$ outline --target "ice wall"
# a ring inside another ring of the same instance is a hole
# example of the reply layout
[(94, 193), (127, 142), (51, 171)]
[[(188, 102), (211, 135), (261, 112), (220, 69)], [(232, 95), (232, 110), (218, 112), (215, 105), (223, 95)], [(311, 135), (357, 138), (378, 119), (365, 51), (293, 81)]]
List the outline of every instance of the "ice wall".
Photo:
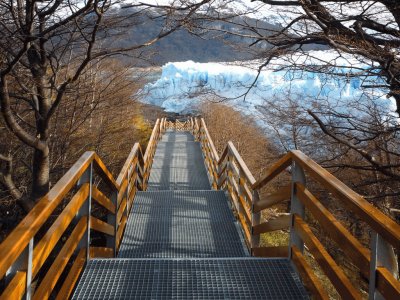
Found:
[[(328, 101), (334, 105), (339, 105), (343, 106), (363, 97), (364, 90), (360, 87), (362, 83), (359, 78), (351, 77), (332, 78), (320, 73), (278, 70), (270, 69), (262, 70), (259, 74), (254, 62), (254, 68), (235, 65), (216, 63), (198, 63), (191, 61), (169, 63), (163, 66), (160, 78), (154, 82), (147, 84), (143, 90), (143, 101), (149, 103), (163, 107), (166, 111), (180, 113), (192, 110), (200, 101), (222, 101), (245, 113), (257, 114), (257, 106), (262, 105), (267, 100), (279, 101), (288, 96), (304, 99), (302, 105), (306, 107), (316, 100)], [(343, 68), (335, 71), (345, 73), (349, 69)]]

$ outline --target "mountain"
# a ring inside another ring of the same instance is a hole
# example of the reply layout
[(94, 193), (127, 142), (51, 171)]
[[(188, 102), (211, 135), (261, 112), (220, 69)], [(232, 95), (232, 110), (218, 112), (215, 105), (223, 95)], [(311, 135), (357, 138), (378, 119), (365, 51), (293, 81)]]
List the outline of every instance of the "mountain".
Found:
[[(120, 56), (127, 63), (135, 62), (136, 65), (145, 66), (152, 64), (160, 66), (168, 62), (192, 60), (199, 62), (225, 62), (256, 59), (262, 51), (269, 48), (269, 44), (261, 42), (249, 47), (255, 40), (243, 36), (250, 34), (240, 26), (245, 24), (262, 28), (265, 33), (282, 29), (277, 20), (277, 16), (268, 10), (260, 10), (260, 5), (247, 7), (244, 1), (236, 1), (225, 8), (224, 12), (218, 12), (219, 15), (227, 15), (238, 14), (239, 16), (231, 19), (232, 22), (210, 21), (203, 21), (203, 25), (209, 28), (214, 28), (219, 30), (213, 31), (194, 29), (194, 33), (189, 33), (185, 28), (178, 30), (149, 47), (136, 52), (133, 57)], [(109, 36), (104, 44), (108, 45), (113, 44), (120, 47), (127, 47), (145, 42), (157, 36), (162, 29), (165, 21), (156, 10), (147, 10), (143, 12), (134, 6), (129, 8), (120, 8), (113, 11), (112, 18), (123, 20), (119, 31), (108, 31)], [(309, 45), (310, 50), (322, 49), (320, 45)], [(208, 15), (217, 14), (216, 11), (207, 11)], [(230, 32), (236, 34), (228, 34), (222, 32)], [(247, 15), (243, 12), (247, 10)]]

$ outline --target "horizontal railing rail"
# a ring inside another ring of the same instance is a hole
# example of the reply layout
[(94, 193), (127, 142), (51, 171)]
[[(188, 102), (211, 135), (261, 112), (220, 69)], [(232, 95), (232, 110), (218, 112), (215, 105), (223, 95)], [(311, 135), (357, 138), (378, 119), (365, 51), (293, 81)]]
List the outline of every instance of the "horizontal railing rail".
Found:
[[(0, 245), (0, 276), (5, 284), (0, 299), (46, 299), (56, 292), (57, 299), (68, 299), (86, 262), (91, 258), (98, 257), (115, 257), (119, 247), (128, 216), (137, 190), (145, 190), (157, 142), (166, 128), (166, 119), (157, 119), (144, 155), (139, 144), (135, 144), (116, 180), (95, 152), (89, 151), (84, 153), (78, 160), (54, 186), (47, 195), (43, 197)], [(91, 231), (95, 231), (105, 235), (106, 247), (96, 247), (91, 244)], [(103, 217), (104, 221), (92, 213), (94, 204), (100, 207), (107, 212)], [(98, 176), (107, 187), (107, 191), (101, 190), (100, 185), (95, 185), (94, 176)], [(59, 214), (51, 225), (47, 225), (54, 213)], [(34, 290), (32, 283), (36, 282)], [(61, 208), (61, 212), (56, 211)]]
[[(305, 258), (304, 249), (307, 248), (329, 280), (343, 299), (362, 299), (360, 289), (354, 286), (346, 274), (330, 255), (315, 235), (305, 220), (305, 211), (309, 212), (321, 227), (341, 249), (369, 282), (369, 298), (374, 299), (382, 296), (387, 299), (400, 299), (400, 285), (394, 248), (400, 250), (400, 225), (394, 221), (314, 161), (299, 151), (292, 151), (286, 154), (271, 167), (262, 178), (256, 181), (232, 142), (229, 142), (219, 157), (207, 128), (204, 120), (195, 118), (190, 121), (193, 135), (200, 141), (208, 172), (214, 188), (226, 190), (230, 197), (233, 208), (243, 230), (246, 242), (253, 256), (288, 257), (295, 265), (305, 284), (317, 299), (328, 299), (327, 293)], [(329, 211), (307, 187), (306, 178), (315, 182), (341, 202), (345, 208), (351, 211), (370, 226), (372, 232), (370, 250), (363, 246)], [(288, 246), (260, 247), (260, 235), (277, 230), (288, 230), (290, 237)], [(263, 220), (261, 215), (264, 210), (290, 199), (290, 214), (282, 214), (275, 219)], [(290, 183), (281, 187), (275, 192), (260, 198), (260, 189), (264, 188), (282, 173), (291, 174)]]

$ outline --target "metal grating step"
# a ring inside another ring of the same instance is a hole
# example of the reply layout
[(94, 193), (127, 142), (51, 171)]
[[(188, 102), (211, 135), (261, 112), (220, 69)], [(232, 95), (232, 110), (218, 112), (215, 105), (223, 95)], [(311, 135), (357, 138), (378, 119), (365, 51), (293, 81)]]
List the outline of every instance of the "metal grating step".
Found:
[(309, 299), (298, 277), (287, 259), (239, 258), (241, 259), (192, 259), (188, 260), (166, 259), (153, 260), (117, 259), (97, 259), (89, 261), (72, 299), (277, 299)]
[(238, 257), (248, 255), (239, 232), (224, 192), (223, 191), (178, 191), (138, 192), (127, 225), (119, 253), (119, 257), (126, 258), (151, 257)]
[(170, 130), (167, 130), (165, 134), (163, 136), (161, 140), (163, 142), (177, 142), (190, 141), (194, 141), (194, 137), (191, 133), (187, 132), (178, 132)]
[(171, 142), (161, 142), (158, 144), (152, 167), (148, 183), (148, 190), (202, 190), (211, 189), (199, 142), (179, 142), (175, 143)]
[(159, 142), (155, 154), (155, 158), (159, 159), (164, 162), (164, 156), (170, 157), (179, 156), (190, 158), (198, 158), (202, 159), (202, 153), (201, 148), (199, 142), (191, 142), (167, 143)]
[(158, 190), (210, 190), (211, 188), (207, 174), (205, 169), (203, 165), (198, 166), (194, 166), (191, 168), (180, 168), (152, 169), (150, 175), (147, 190), (151, 191)]

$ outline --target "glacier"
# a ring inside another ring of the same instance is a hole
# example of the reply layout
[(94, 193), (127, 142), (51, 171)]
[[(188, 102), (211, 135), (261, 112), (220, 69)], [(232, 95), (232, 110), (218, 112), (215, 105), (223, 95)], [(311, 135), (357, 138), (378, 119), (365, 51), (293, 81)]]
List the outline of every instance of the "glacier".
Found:
[[(300, 99), (299, 104), (305, 109), (312, 108), (317, 101), (328, 103), (339, 112), (349, 112), (355, 100), (359, 101), (367, 97), (373, 98), (376, 102), (390, 110), (394, 109), (393, 102), (387, 99), (384, 91), (378, 89), (365, 91), (362, 86), (365, 82), (360, 78), (351, 76), (330, 77), (321, 73), (299, 70), (295, 71), (289, 71), (281, 67), (289, 64), (285, 61), (279, 60), (272, 63), (269, 67), (258, 72), (259, 62), (254, 61), (245, 65), (229, 63), (197, 63), (192, 61), (180, 62), (171, 62), (164, 65), (160, 76), (156, 81), (146, 84), (141, 91), (141, 101), (162, 107), (168, 112), (183, 113), (196, 111), (197, 106), (205, 101), (218, 102), (223, 102), (244, 113), (253, 117), (257, 120), (262, 118), (259, 108), (269, 101), (276, 103), (283, 101), (289, 97)], [(344, 60), (338, 63), (341, 67), (333, 71), (337, 73), (350, 74), (352, 61)], [(326, 60), (327, 53), (321, 51), (321, 53), (314, 53), (315, 58), (322, 54)], [(307, 61), (306, 64), (312, 64), (312, 61)]]

